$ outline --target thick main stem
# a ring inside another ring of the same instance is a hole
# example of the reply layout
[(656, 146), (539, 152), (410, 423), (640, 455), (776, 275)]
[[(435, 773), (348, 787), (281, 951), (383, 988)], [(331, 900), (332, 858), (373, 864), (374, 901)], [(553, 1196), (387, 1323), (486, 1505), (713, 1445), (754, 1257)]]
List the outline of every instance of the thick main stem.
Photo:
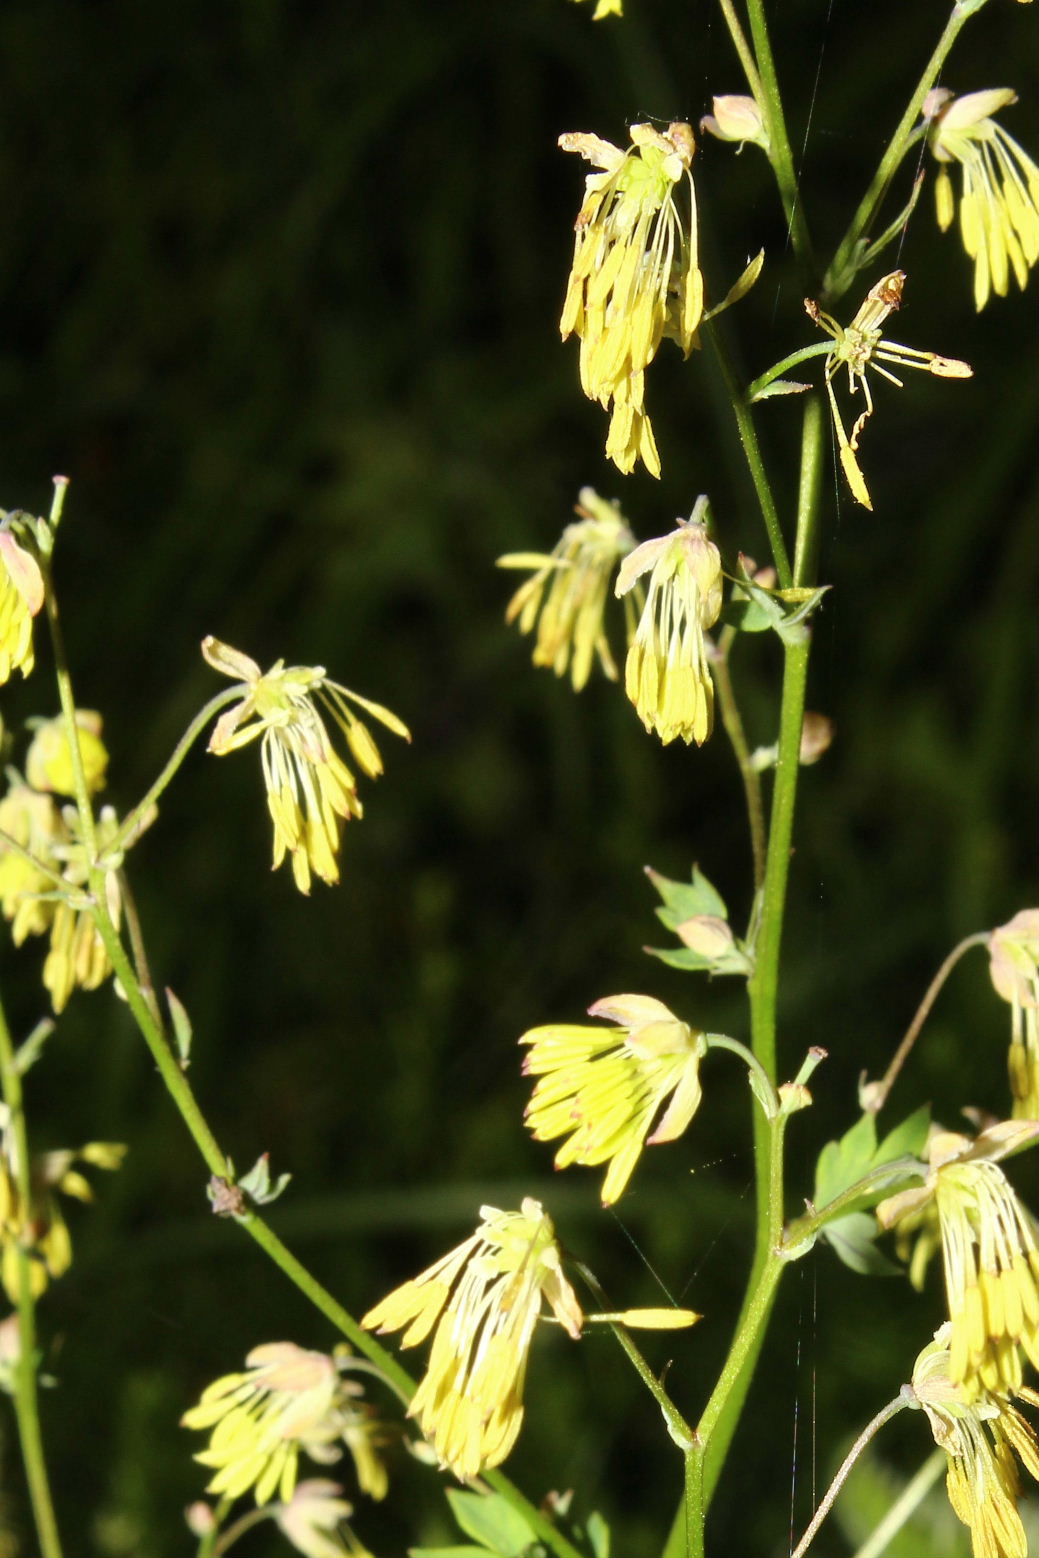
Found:
[[(18, 1357), (14, 1372), (14, 1407), (27, 1484), (42, 1558), (62, 1558), (62, 1548), (48, 1478), (38, 1408), (35, 1303), (32, 1287), (29, 1253), (19, 1241), (17, 1253), (18, 1284), (17, 1299), (18, 1331)], [(31, 1165), (24, 1111), (21, 1077), (4, 1011), (0, 1006), (0, 1086), (7, 1109), (13, 1171), (22, 1219), (28, 1219), (31, 1202)]]

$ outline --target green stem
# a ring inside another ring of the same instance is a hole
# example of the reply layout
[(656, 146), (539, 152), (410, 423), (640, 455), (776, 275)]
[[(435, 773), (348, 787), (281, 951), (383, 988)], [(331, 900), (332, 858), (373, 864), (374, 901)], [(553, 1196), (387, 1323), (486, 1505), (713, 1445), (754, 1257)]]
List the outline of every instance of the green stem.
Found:
[(977, 4), (956, 4), (910, 99), (907, 107), (883, 155), (871, 182), (838, 248), (824, 284), (824, 299), (830, 307), (845, 291), (857, 272), (857, 250), (885, 198), (891, 183), (913, 141), (915, 126), (927, 94), (936, 83), (948, 54), (965, 22), (981, 7)]
[(762, 391), (791, 368), (797, 366), (802, 362), (832, 351), (832, 341), (823, 341), (796, 350), (776, 363), (751, 383), (746, 390), (746, 399), (752, 403), (761, 398)]
[(825, 410), (820, 393), (811, 393), (804, 403), (793, 582), (795, 587), (804, 587), (815, 580), (818, 546), (818, 513), (824, 454)]
[[(41, 1558), (62, 1558), (62, 1549), (49, 1485), (38, 1410), (35, 1302), (32, 1287), (30, 1255), (19, 1234), (17, 1245), (18, 1289), (17, 1293), (18, 1337), (18, 1357), (14, 1372), (14, 1405), (20, 1443)], [(10, 1157), (22, 1219), (28, 1221), (32, 1202), (31, 1167), (21, 1079), (6, 1018), (0, 1006), (0, 1085), (9, 1114), (8, 1125), (11, 1141)]]
[(707, 325), (703, 334), (720, 374), (735, 417), (738, 433), (769, 541), (780, 587), (788, 588), (792, 581), (789, 558), (775, 501), (765, 468), (751, 409), (733, 367), (720, 329)]
[(756, 895), (764, 882), (766, 841), (764, 809), (762, 797), (760, 775), (753, 762), (730, 675), (729, 656), (737, 631), (730, 626), (722, 630), (712, 667), (721, 720), (738, 763), (745, 796), (752, 854), (754, 889)]
[[(171, 1096), (209, 1169), (223, 1180), (229, 1173), (228, 1161), (204, 1117), (188, 1081), (172, 1053), (137, 982), (135, 972), (105, 908), (104, 894), (91, 882), (96, 899), (93, 916), (129, 1006)], [(391, 1385), (408, 1401), (414, 1393), (416, 1383), (389, 1352), (313, 1277), (259, 1214), (250, 1211), (234, 1219), (293, 1284), (357, 1350), (378, 1367)], [(482, 1477), (534, 1526), (541, 1540), (561, 1558), (583, 1558), (564, 1535), (501, 1472), (486, 1472)]]
[(174, 777), (191, 747), (207, 724), (220, 709), (241, 697), (241, 687), (229, 687), (213, 697), (193, 719), (181, 737), (159, 775), (139, 802), (124, 818), (112, 847), (117, 848), (133, 835), (138, 825)]
[(764, 119), (766, 111), (765, 98), (760, 75), (751, 49), (737, 14), (732, 0), (719, 0), (720, 7), (738, 57), (743, 68), (749, 90), (761, 110)]
[(761, 95), (759, 99), (769, 140), (769, 157), (774, 171), (794, 250), (806, 271), (812, 267), (812, 245), (799, 193), (780, 91), (769, 36), (765, 10), (765, 0), (748, 0), (750, 27), (756, 61), (761, 80)]

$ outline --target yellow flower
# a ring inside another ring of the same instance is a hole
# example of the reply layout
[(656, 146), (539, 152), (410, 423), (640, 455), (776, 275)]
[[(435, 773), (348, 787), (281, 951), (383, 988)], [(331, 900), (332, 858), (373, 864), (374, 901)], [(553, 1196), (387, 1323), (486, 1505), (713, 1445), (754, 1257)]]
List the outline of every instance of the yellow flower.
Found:
[(617, 1024), (608, 1030), (584, 1025), (547, 1025), (528, 1031), (518, 1042), (531, 1046), (523, 1066), (524, 1074), (538, 1077), (525, 1119), (536, 1141), (548, 1141), (571, 1133), (555, 1156), (555, 1166), (610, 1164), (602, 1188), (602, 1204), (611, 1206), (622, 1194), (644, 1146), (675, 1140), (685, 1131), (702, 1098), (698, 1069), (706, 1048), (705, 1035), (677, 1018), (663, 1003), (649, 996), (621, 995), (602, 999), (589, 1008), (589, 1014)]
[[(71, 796), (75, 793), (72, 759), (63, 718), (57, 717), (38, 722), (26, 759), (26, 777), (30, 785), (37, 790)], [(108, 754), (101, 737), (103, 723), (101, 714), (92, 710), (77, 710), (75, 716), (78, 733), (78, 743), (89, 794), (93, 794), (104, 788)]]
[(996, 928), (989, 937), (990, 975), (997, 993), (1012, 1006), (1012, 1035), (1008, 1062), (1014, 1117), (1039, 1120), (1039, 909), (1019, 911), (1006, 925)]
[[(256, 1504), (265, 1505), (277, 1491), (282, 1502), (291, 1499), (296, 1485), (300, 1451), (327, 1465), (339, 1459), (344, 1438), (353, 1454), (363, 1488), (380, 1498), (386, 1487), (383, 1468), (372, 1477), (368, 1460), (377, 1437), (372, 1432), (364, 1456), (359, 1458), (346, 1433), (358, 1429), (359, 1411), (356, 1399), (359, 1387), (342, 1379), (340, 1369), (350, 1367), (348, 1349), (333, 1357), (285, 1342), (259, 1345), (247, 1355), (245, 1371), (221, 1377), (205, 1389), (198, 1404), (183, 1415), (181, 1425), (194, 1429), (213, 1430), (208, 1448), (194, 1458), (216, 1472), (206, 1491), (236, 1498), (253, 1488)], [(367, 1463), (369, 1475), (360, 1469)]]
[(77, 1164), (115, 1171), (121, 1164), (127, 1148), (119, 1143), (93, 1142), (75, 1150), (67, 1149), (42, 1154), (32, 1159), (30, 1200), (26, 1205), (18, 1189), (16, 1168), (9, 1141), (0, 1150), (0, 1279), (11, 1303), (18, 1303), (20, 1250), (29, 1256), (30, 1287), (37, 1298), (52, 1280), (62, 1276), (72, 1261), (71, 1241), (56, 1192), (87, 1202), (93, 1201), (92, 1188)]
[(703, 633), (718, 619), (722, 603), (721, 559), (700, 516), (707, 516), (707, 498), (700, 498), (689, 521), (679, 520), (676, 531), (638, 546), (621, 564), (615, 592), (624, 596), (646, 572), (650, 573), (646, 602), (626, 660), (625, 688), (646, 729), (657, 733), (665, 745), (676, 738), (701, 745), (711, 733), (713, 721), (713, 687)]
[(955, 162), (961, 166), (959, 225), (963, 247), (974, 263), (974, 297), (977, 310), (982, 309), (993, 291), (1005, 297), (1012, 271), (1019, 287), (1025, 288), (1029, 270), (1039, 258), (1039, 167), (991, 115), (1017, 101), (1012, 89), (988, 89), (956, 97), (946, 89), (937, 88), (925, 100), (923, 115), (929, 123), (928, 142), (940, 166), (935, 187), (938, 223), (945, 232), (954, 218), (955, 200), (948, 164)]
[[(0, 839), (0, 909), (12, 927), (11, 933), (14, 945), (21, 945), (27, 936), (45, 933), (54, 918), (55, 903), (40, 895), (55, 891), (53, 877)], [(15, 777), (0, 804), (0, 830), (19, 844), (42, 864), (50, 864), (53, 870), (61, 870), (53, 851), (55, 846), (67, 842), (68, 833), (56, 804), (50, 795), (40, 794)]]
[[(882, 278), (870, 291), (848, 327), (843, 327), (810, 298), (804, 301), (809, 317), (832, 337), (835, 343), (825, 358), (825, 381), (842, 466), (855, 500), (872, 511), (872, 502), (855, 454), (863, 427), (873, 412), (873, 398), (866, 370), (870, 368), (900, 388), (903, 381), (880, 364), (884, 362), (925, 370), (938, 377), (970, 378), (973, 370), (964, 362), (881, 339), (883, 325), (890, 313), (900, 307), (906, 274), (899, 269)], [(847, 368), (850, 394), (861, 388), (865, 403), (848, 436), (839, 410), (832, 381), (842, 366)]]
[(623, 16), (623, 0), (597, 0), (596, 8), (592, 20), (597, 21), (611, 15)]
[(609, 679), (616, 680), (617, 671), (603, 626), (604, 610), (610, 579), (617, 564), (636, 544), (617, 503), (604, 500), (590, 487), (582, 488), (576, 510), (581, 519), (567, 526), (551, 554), (524, 553), (508, 554), (498, 559), (498, 567), (535, 569), (534, 573), (514, 594), (505, 613), (507, 623), (518, 619), (520, 631), (525, 634), (538, 624), (533, 659), (535, 666), (550, 668), (560, 677), (569, 669), (574, 690), (579, 692), (587, 682), (595, 656)]
[(950, 1322), (950, 1377), (970, 1400), (984, 1392), (1019, 1391), (1022, 1379), (1021, 1348), (1035, 1367), (1039, 1365), (1039, 1256), (1032, 1218), (1021, 1205), (996, 1160), (1030, 1143), (1039, 1135), (1039, 1122), (1007, 1121), (986, 1129), (973, 1141), (954, 1133), (934, 1131), (928, 1148), (929, 1168), (923, 1186), (900, 1192), (876, 1207), (882, 1228), (898, 1227), (903, 1234), (923, 1226), (926, 1241), (931, 1210), (937, 1213)]
[(332, 745), (318, 705), (323, 706), (341, 732), (355, 761), (370, 778), (382, 773), (381, 757), (370, 732), (351, 705), (357, 705), (396, 734), (410, 740), (408, 729), (391, 711), (329, 680), (323, 667), (286, 667), (280, 660), (265, 674), (253, 659), (209, 636), (202, 643), (203, 656), (213, 668), (245, 684), (241, 700), (219, 716), (208, 749), (221, 756), (260, 737), (262, 765), (269, 810), (274, 826), (274, 869), (289, 854), (295, 882), (300, 891), (309, 894), (312, 871), (329, 884), (337, 882), (341, 821), (363, 814), (353, 774)]
[[(581, 341), (580, 370), (584, 393), (613, 412), (605, 452), (626, 473), (640, 457), (653, 476), (661, 470), (650, 421), (644, 410), (644, 374), (665, 335), (676, 341), (686, 356), (692, 350), (703, 312), (703, 283), (698, 265), (696, 201), (689, 169), (696, 149), (691, 125), (675, 121), (662, 133), (645, 123), (630, 126), (631, 146), (626, 152), (593, 135), (576, 132), (560, 136), (560, 147), (578, 153), (602, 171), (588, 175), (584, 202), (577, 219), (573, 262), (560, 326), (563, 339), (576, 332)], [(680, 216), (675, 193), (684, 183), (688, 198), (687, 214)]]
[(19, 544), (6, 524), (0, 524), (0, 683), (6, 683), (16, 668), (26, 677), (34, 667), (32, 624), (44, 601), (43, 577), (36, 559)]
[[(1013, 1405), (1008, 1393), (985, 1393), (972, 1398), (951, 1375), (950, 1327), (947, 1321), (918, 1357), (907, 1393), (910, 1404), (925, 1411), (936, 1444), (947, 1453), (947, 1492), (954, 1513), (970, 1529), (974, 1558), (1026, 1558), (1028, 1545), (1017, 1507), (1020, 1490), (1020, 1475), (1015, 1454), (1032, 1477), (1039, 1479), (1039, 1448), (1033, 1428)], [(1017, 1393), (1033, 1406), (1039, 1404), (1039, 1395), (1025, 1388)]]
[(522, 1393), (529, 1347), (544, 1301), (572, 1338), (579, 1338), (584, 1316), (564, 1275), (552, 1223), (537, 1201), (525, 1197), (518, 1212), (481, 1207), (482, 1222), (475, 1234), (417, 1277), (391, 1293), (362, 1318), (362, 1325), (385, 1332), (407, 1327), (401, 1345), (408, 1348), (420, 1342), (436, 1327), (427, 1370), (408, 1409), (444, 1465), (465, 1481), (504, 1461), (514, 1444), (523, 1419)]

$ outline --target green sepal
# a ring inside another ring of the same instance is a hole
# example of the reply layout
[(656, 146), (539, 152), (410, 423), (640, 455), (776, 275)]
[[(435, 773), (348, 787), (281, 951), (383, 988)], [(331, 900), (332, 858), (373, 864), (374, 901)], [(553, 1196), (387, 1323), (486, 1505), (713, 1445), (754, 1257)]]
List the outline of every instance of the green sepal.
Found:
[(458, 1490), (447, 1490), (446, 1496), (456, 1520), (464, 1533), (480, 1544), (478, 1551), (492, 1553), (501, 1558), (521, 1558), (537, 1540), (537, 1534), (523, 1515), (517, 1511), (498, 1493), (480, 1494)]
[(690, 884), (666, 878), (651, 867), (645, 867), (645, 873), (663, 901), (664, 907), (656, 910), (657, 915), (669, 929), (693, 917), (706, 915), (722, 919), (728, 919), (726, 905), (720, 895), (699, 869), (698, 865), (693, 864)]
[(272, 1182), (269, 1170), (269, 1153), (263, 1153), (250, 1170), (237, 1181), (238, 1188), (244, 1192), (254, 1205), (266, 1205), (277, 1199), (284, 1191), (292, 1177), (290, 1173), (283, 1173)]

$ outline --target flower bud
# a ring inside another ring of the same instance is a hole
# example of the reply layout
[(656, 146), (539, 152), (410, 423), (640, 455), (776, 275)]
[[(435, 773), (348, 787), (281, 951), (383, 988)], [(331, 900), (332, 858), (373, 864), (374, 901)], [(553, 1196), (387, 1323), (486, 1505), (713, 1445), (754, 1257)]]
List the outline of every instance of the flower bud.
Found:
[(759, 107), (752, 97), (736, 94), (727, 94), (713, 97), (712, 102), (713, 113), (703, 117), (700, 129), (723, 141), (741, 143), (752, 142), (768, 152), (769, 142)]

